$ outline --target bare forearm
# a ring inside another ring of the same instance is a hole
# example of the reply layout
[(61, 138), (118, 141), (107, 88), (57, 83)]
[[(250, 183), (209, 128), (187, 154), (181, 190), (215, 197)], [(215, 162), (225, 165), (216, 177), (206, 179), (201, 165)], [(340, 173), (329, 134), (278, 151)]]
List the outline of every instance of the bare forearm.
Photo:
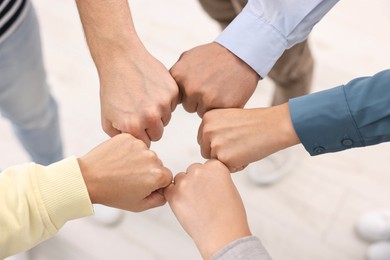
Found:
[(88, 45), (95, 63), (99, 71), (99, 68), (116, 57), (123, 56), (123, 53), (132, 50), (137, 51), (144, 48), (136, 33), (132, 19), (128, 3), (126, 0), (76, 0), (77, 5), (87, 40)]
[(278, 146), (282, 149), (284, 149), (295, 145), (301, 143), (298, 136), (297, 135), (295, 130), (290, 116), (290, 112), (289, 105), (288, 103), (285, 103), (278, 106), (272, 107), (273, 113), (272, 113), (275, 117), (277, 119), (275, 124), (277, 129), (279, 130), (275, 133), (278, 137), (278, 141), (276, 141), (276, 146)]

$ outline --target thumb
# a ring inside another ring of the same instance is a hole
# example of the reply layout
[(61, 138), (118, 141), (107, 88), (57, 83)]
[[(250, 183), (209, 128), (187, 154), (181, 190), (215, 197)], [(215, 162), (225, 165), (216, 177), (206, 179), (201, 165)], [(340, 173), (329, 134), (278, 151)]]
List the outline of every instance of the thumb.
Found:
[(148, 208), (152, 208), (161, 206), (165, 204), (166, 202), (166, 200), (164, 196), (160, 190), (158, 190), (153, 192), (144, 199), (145, 204), (146, 202), (146, 207)]
[(167, 201), (170, 202), (173, 196), (173, 192), (174, 192), (173, 190), (175, 185), (173, 184), (175, 183), (171, 183), (170, 185), (165, 188), (164, 187), (163, 194), (164, 196)]

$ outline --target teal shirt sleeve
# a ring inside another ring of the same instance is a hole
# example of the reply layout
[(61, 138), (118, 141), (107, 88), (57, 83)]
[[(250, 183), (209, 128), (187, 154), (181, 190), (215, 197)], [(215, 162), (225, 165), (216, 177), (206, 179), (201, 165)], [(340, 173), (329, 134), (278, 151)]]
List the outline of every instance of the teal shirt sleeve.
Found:
[(385, 70), (371, 77), (363, 77), (352, 80), (348, 84), (331, 89), (289, 100), (290, 113), (294, 128), (297, 134), (305, 148), (311, 155), (315, 155), (332, 152), (336, 152), (351, 148), (368, 146), (390, 141), (390, 70)]

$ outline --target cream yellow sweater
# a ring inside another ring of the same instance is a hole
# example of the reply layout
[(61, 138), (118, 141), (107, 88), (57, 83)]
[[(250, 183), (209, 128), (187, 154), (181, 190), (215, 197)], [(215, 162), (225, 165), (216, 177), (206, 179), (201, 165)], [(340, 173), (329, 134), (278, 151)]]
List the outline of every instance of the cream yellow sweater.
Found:
[(9, 168), (0, 173), (0, 259), (26, 250), (56, 234), (59, 229), (68, 221), (74, 219), (92, 215), (93, 211), (92, 205), (82, 176), (77, 161), (76, 157), (71, 157), (46, 167), (32, 163)]

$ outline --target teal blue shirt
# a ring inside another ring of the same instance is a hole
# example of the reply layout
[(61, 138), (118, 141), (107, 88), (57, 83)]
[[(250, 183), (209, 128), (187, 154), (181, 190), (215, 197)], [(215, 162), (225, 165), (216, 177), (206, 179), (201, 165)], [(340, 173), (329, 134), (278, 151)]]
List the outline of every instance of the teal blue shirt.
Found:
[(315, 155), (332, 152), (336, 152), (351, 148), (373, 145), (388, 141), (390, 140), (390, 70), (385, 70), (371, 77), (364, 77), (355, 79), (344, 85), (331, 89), (308, 95), (292, 99), (289, 102), (291, 119), (296, 132), (305, 148), (311, 155)]

